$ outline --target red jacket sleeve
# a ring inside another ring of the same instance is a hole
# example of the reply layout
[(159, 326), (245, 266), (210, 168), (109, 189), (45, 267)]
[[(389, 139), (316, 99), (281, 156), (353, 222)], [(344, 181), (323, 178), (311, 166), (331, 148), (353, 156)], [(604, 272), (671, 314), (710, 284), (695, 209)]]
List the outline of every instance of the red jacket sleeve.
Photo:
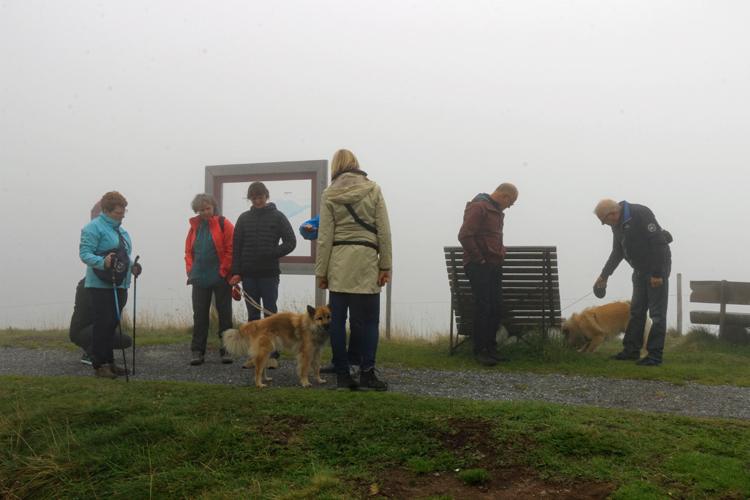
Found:
[(188, 277), (192, 267), (194, 258), (193, 251), (194, 232), (192, 226), (191, 226), (188, 232), (185, 245), (185, 254), (186, 270)]
[(232, 274), (233, 243), (234, 227), (230, 221), (225, 218), (224, 221), (223, 242), (224, 250), (224, 255), (221, 259), (221, 274), (229, 281), (231, 280)]
[(464, 220), (458, 235), (458, 238), (464, 250), (464, 255), (468, 262), (475, 262), (479, 263), (485, 259), (477, 245), (475, 240), (475, 236), (484, 218), (484, 208), (482, 203), (472, 202), (467, 205), (464, 214)]

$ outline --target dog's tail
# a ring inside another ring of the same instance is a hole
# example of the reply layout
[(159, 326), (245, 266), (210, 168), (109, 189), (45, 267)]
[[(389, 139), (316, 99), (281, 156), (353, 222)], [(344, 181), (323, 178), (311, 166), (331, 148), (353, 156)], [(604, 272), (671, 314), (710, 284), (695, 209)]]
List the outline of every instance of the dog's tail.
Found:
[(251, 338), (243, 336), (239, 330), (235, 329), (230, 329), (223, 332), (222, 337), (222, 343), (225, 349), (231, 354), (235, 356), (247, 356), (251, 347)]

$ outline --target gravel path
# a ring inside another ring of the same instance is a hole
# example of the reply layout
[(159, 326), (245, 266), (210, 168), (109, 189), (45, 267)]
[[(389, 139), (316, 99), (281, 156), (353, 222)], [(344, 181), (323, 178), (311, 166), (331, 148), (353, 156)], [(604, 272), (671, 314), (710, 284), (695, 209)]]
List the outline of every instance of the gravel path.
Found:
[[(692, 383), (682, 386), (661, 382), (558, 375), (544, 375), (525, 373), (506, 373), (482, 371), (447, 371), (423, 370), (389, 367), (382, 370), (380, 376), (389, 382), (389, 392), (420, 396), (469, 399), (488, 401), (534, 401), (579, 406), (588, 406), (698, 417), (718, 417), (750, 421), (750, 389), (730, 386), (706, 386)], [(208, 351), (205, 364), (197, 367), (188, 366), (190, 351), (187, 345), (174, 344), (137, 348), (135, 381), (162, 380), (208, 383), (245, 387), (254, 385), (252, 372), (241, 368), (242, 359), (237, 358), (233, 365), (221, 365), (217, 351)], [(32, 349), (2, 347), (0, 351), (0, 375), (92, 377), (93, 371), (91, 366), (80, 363), (80, 354), (60, 349)], [(273, 379), (268, 388), (300, 388), (294, 360), (280, 360), (280, 369), (269, 372)], [(328, 382), (322, 385), (314, 384), (317, 390), (335, 390), (335, 374), (322, 375)], [(128, 351), (128, 365), (131, 361), (132, 351)], [(117, 360), (121, 365), (121, 355), (117, 352)]]

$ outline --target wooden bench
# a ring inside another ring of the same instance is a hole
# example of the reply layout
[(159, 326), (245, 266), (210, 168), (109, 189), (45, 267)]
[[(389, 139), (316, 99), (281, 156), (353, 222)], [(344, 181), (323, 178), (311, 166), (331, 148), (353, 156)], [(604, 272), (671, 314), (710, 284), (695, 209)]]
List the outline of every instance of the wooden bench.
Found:
[[(503, 265), (503, 287), (504, 313), (501, 322), (510, 335), (521, 339), (524, 333), (531, 329), (540, 328), (545, 339), (548, 327), (561, 327), (562, 321), (560, 306), (557, 254), (555, 246), (507, 247), (506, 259)], [(472, 291), (463, 267), (463, 248), (459, 246), (445, 246), (444, 250), (451, 293), (450, 350), (451, 356), (456, 348), (472, 336), (474, 303)], [(454, 317), (455, 319), (455, 341), (454, 338)]]
[(719, 336), (723, 338), (727, 326), (734, 325), (746, 328), (750, 326), (750, 313), (726, 312), (726, 305), (750, 305), (750, 283), (744, 282), (731, 282), (724, 280), (720, 281), (690, 281), (691, 291), (690, 302), (720, 304), (720, 311), (690, 311), (690, 321), (694, 324), (702, 324), (719, 325)]

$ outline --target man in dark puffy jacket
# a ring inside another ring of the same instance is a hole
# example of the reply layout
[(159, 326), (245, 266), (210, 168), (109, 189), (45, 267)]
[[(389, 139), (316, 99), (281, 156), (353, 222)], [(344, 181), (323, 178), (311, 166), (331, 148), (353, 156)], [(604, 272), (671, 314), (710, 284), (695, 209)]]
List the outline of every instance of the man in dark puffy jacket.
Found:
[(608, 277), (613, 273), (624, 258), (633, 268), (632, 280), (633, 288), (631, 303), (631, 316), (623, 340), (623, 350), (611, 358), (617, 360), (639, 360), (643, 346), (642, 333), (645, 327), (648, 312), (653, 323), (649, 333), (646, 348), (649, 354), (635, 364), (643, 366), (658, 366), (663, 364), (663, 352), (666, 329), (666, 317), (668, 305), (668, 280), (671, 270), (671, 255), (666, 234), (656, 220), (654, 215), (649, 208), (624, 201), (618, 203), (612, 200), (602, 200), (596, 207), (594, 212), (602, 224), (611, 226), (613, 235), (613, 247), (609, 258), (594, 286), (606, 286)]
[(513, 184), (503, 183), (491, 194), (479, 194), (466, 205), (463, 222), (458, 238), (464, 250), (463, 257), (464, 270), (470, 281), (474, 302), (473, 332), (474, 356), (476, 362), (485, 366), (494, 366), (500, 361), (510, 361), (497, 351), (496, 335), (502, 318), (503, 298), (502, 282), (503, 276), (502, 265), (504, 261), (506, 250), (503, 244), (503, 230), (504, 210), (514, 205), (518, 197), (518, 190)]
[[(232, 278), (230, 284), (235, 285), (241, 281), (244, 291), (264, 308), (273, 313), (277, 312), (276, 303), (278, 296), (279, 277), (281, 273), (279, 259), (291, 253), (296, 248), (296, 236), (286, 216), (276, 208), (275, 203), (268, 203), (270, 193), (262, 182), (254, 182), (249, 185), (247, 197), (252, 203), (251, 209), (240, 215), (235, 226), (233, 240)], [(248, 321), (258, 320), (261, 316), (260, 311), (246, 300), (246, 306), (248, 310)], [(267, 368), (278, 368), (278, 352), (274, 352), (268, 362)], [(243, 367), (251, 366), (249, 361)]]

